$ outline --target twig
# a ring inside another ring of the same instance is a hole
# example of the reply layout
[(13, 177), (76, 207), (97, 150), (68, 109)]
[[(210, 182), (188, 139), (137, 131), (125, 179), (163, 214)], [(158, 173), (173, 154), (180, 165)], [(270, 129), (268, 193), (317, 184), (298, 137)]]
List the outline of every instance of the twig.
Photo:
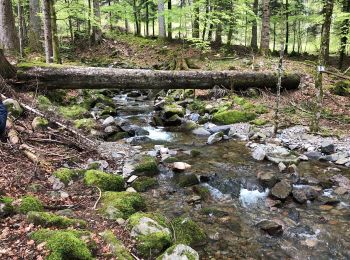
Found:
[(96, 210), (97, 205), (99, 202), (101, 198), (102, 194), (102, 192), (100, 188), (96, 186), (95, 186), (99, 191), (99, 196), (95, 203), (93, 207), (93, 210)]
[(130, 253), (136, 260), (140, 260), (136, 255), (131, 252)]

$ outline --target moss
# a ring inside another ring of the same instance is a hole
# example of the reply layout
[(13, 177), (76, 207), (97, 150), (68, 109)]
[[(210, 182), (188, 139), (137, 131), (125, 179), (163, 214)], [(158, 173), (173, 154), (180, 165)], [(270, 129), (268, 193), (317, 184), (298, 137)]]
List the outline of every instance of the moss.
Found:
[(197, 186), (193, 186), (193, 188), (192, 188), (194, 192), (198, 194), (203, 200), (207, 200), (209, 199), (211, 195), (210, 196), (210, 192), (208, 188), (204, 186), (196, 185)]
[(350, 81), (348, 80), (343, 80), (338, 82), (337, 82), (334, 87), (334, 88), (331, 89), (331, 92), (336, 95), (343, 96), (350, 96)]
[(53, 173), (53, 175), (66, 185), (75, 178), (79, 176), (80, 175), (79, 172), (71, 169), (65, 168), (61, 168), (57, 170)]
[(47, 92), (46, 91), (46, 96), (50, 101), (54, 103), (61, 104), (65, 103), (65, 101), (67, 97), (67, 90), (59, 89), (55, 89), (57, 90), (51, 90)]
[(118, 259), (123, 260), (132, 260), (134, 259), (132, 256), (125, 247), (122, 242), (118, 240), (112, 231), (108, 230), (106, 231), (104, 231), (101, 235), (105, 241), (105, 242), (109, 244), (110, 249), (113, 255), (114, 256)]
[(120, 140), (124, 138), (128, 138), (129, 136), (130, 135), (126, 132), (118, 132), (112, 135), (107, 138), (107, 141), (116, 141)]
[(96, 92), (98, 90), (85, 90), (84, 92), (85, 102), (89, 108), (93, 108), (94, 107), (99, 103), (103, 105), (103, 106), (107, 106), (113, 108), (115, 111), (116, 105), (112, 98), (111, 98), (100, 93)]
[(77, 219), (73, 219), (63, 216), (59, 216), (52, 213), (42, 212), (41, 212), (32, 211), (28, 212), (27, 217), (29, 221), (30, 222), (36, 225), (40, 225), (44, 227), (49, 227), (53, 226), (62, 228), (66, 228), (70, 226), (75, 226), (84, 227), (86, 226), (86, 222), (82, 220)]
[(78, 119), (74, 121), (74, 126), (79, 129), (90, 130), (96, 127), (96, 123), (94, 119), (90, 118), (81, 118), (83, 119)]
[(4, 106), (6, 107), (10, 115), (16, 118), (20, 117), (23, 113), (23, 109), (17, 100), (11, 99), (7, 99), (3, 101)]
[(106, 173), (102, 171), (96, 170), (89, 170), (85, 172), (84, 182), (89, 186), (96, 186), (106, 191), (120, 191), (124, 190), (124, 180), (122, 176)]
[(194, 100), (189, 106), (189, 108), (190, 110), (198, 113), (199, 114), (204, 114), (206, 112), (205, 107), (206, 106), (204, 102), (199, 100)]
[(172, 220), (171, 224), (174, 230), (176, 239), (176, 243), (180, 243), (192, 246), (200, 244), (204, 242), (206, 238), (206, 236), (204, 232), (194, 221), (189, 218), (181, 217), (179, 217)]
[(52, 103), (51, 102), (46, 96), (40, 95), (37, 98), (37, 104), (38, 108), (43, 110), (47, 110), (52, 107)]
[(226, 125), (227, 124), (231, 124), (241, 122), (247, 122), (251, 120), (255, 119), (256, 116), (255, 113), (242, 111), (236, 110), (227, 110), (229, 111), (219, 112), (214, 114), (213, 118), (213, 122)]
[(135, 172), (138, 173), (144, 173), (149, 176), (155, 175), (158, 174), (159, 171), (157, 166), (157, 162), (155, 158), (150, 156), (146, 156), (141, 159), (141, 160), (135, 167)]
[(102, 203), (101, 212), (110, 218), (116, 219), (117, 218), (122, 218), (126, 219), (127, 218), (138, 211), (146, 210), (146, 205), (144, 200), (141, 195), (137, 193), (125, 192), (103, 192), (101, 201)]
[(140, 192), (144, 192), (148, 190), (157, 186), (158, 185), (158, 181), (154, 178), (150, 177), (142, 176), (138, 178), (132, 183), (132, 187), (137, 191)]
[(190, 151), (190, 155), (193, 157), (196, 157), (200, 155), (202, 153), (199, 151), (200, 150), (194, 149)]
[[(172, 255), (174, 252), (176, 247), (180, 245), (178, 244), (177, 244), (170, 247), (160, 256), (156, 258), (156, 260), (171, 259), (175, 258), (173, 257), (175, 256), (171, 256)], [(187, 260), (197, 260), (198, 258), (198, 254), (197, 256), (192, 253), (192, 252), (188, 250), (185, 250), (181, 252), (181, 255), (177, 256), (178, 258), (182, 259), (186, 259), (187, 256)], [(171, 258), (169, 257), (170, 255), (172, 258)]]
[(63, 260), (67, 259), (84, 260), (88, 260), (93, 259), (92, 255), (88, 247), (87, 243), (80, 238), (87, 232), (78, 232), (74, 230), (56, 230), (40, 229), (32, 234), (30, 237), (38, 243), (46, 242), (46, 247), (50, 250), (50, 254), (47, 259), (50, 260)]
[(234, 96), (233, 99), (234, 104), (240, 105), (241, 106), (247, 103), (247, 100), (242, 97), (236, 96)]
[(171, 240), (172, 242), (171, 236), (170, 234), (164, 231), (158, 231), (160, 232), (156, 232), (145, 235), (141, 235), (137, 237), (137, 245), (136, 247), (138, 251), (142, 256), (147, 257), (155, 256), (162, 252), (164, 250), (169, 246), (171, 245)]
[(259, 114), (263, 114), (268, 112), (268, 109), (265, 105), (261, 104), (257, 104), (259, 105), (255, 105), (254, 109), (253, 109), (255, 113)]
[(163, 115), (165, 118), (169, 118), (175, 115), (179, 115), (177, 116), (182, 117), (185, 115), (185, 109), (182, 107), (176, 104), (172, 104), (168, 105), (165, 105), (163, 109)]
[(165, 163), (173, 163), (179, 161), (176, 157), (169, 157), (164, 160), (162, 161)]
[(59, 112), (66, 118), (71, 119), (77, 119), (82, 117), (87, 113), (87, 109), (83, 106), (79, 105), (74, 105), (70, 106), (62, 107), (59, 108)]
[(226, 102), (226, 103), (219, 105), (221, 106), (215, 107), (212, 111), (212, 113), (220, 113), (224, 112), (228, 110), (232, 107), (232, 102)]
[(142, 212), (138, 212), (132, 215), (128, 218), (128, 222), (129, 226), (133, 227), (136, 226), (139, 222), (141, 218), (146, 217), (147, 217), (155, 221), (159, 224), (164, 227), (168, 227), (169, 223), (169, 222), (166, 217), (161, 214), (154, 212), (146, 212), (148, 213)]
[(15, 209), (13, 205), (12, 204), (14, 200), (11, 197), (3, 196), (1, 197), (0, 198), (0, 218), (2, 217), (6, 217), (12, 215), (14, 212), (15, 214)]
[(43, 211), (43, 205), (41, 201), (37, 198), (33, 196), (29, 195), (22, 197), (22, 200), (19, 206), (19, 209), (18, 209), (20, 213), (25, 214), (29, 212), (30, 211)]
[(42, 117), (36, 117), (33, 119), (32, 126), (34, 129), (41, 128), (45, 128), (47, 127), (49, 123), (48, 120)]
[(180, 174), (174, 178), (177, 179), (178, 183), (180, 187), (186, 187), (198, 184), (199, 182), (199, 181), (196, 175), (192, 173), (187, 173), (189, 174)]
[(263, 119), (257, 118), (259, 119), (256, 119), (250, 122), (253, 123), (255, 125), (260, 126), (264, 125), (269, 122), (267, 121), (269, 120)]
[(229, 215), (229, 213), (215, 208), (208, 207), (206, 208), (202, 208), (200, 211), (201, 214), (208, 215), (212, 215), (216, 217), (220, 217), (218, 218), (224, 217)]

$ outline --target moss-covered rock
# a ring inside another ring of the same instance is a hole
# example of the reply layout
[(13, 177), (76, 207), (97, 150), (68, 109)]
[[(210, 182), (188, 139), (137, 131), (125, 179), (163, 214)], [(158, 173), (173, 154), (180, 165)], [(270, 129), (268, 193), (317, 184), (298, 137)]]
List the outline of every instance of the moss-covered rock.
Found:
[(53, 106), (50, 100), (46, 96), (40, 95), (37, 98), (37, 105), (39, 109), (46, 110), (50, 109)]
[(268, 123), (268, 120), (259, 118), (256, 119), (250, 122), (255, 125), (260, 126), (264, 125)]
[(87, 109), (82, 105), (71, 105), (73, 106), (69, 106), (61, 107), (60, 106), (59, 111), (65, 118), (70, 119), (78, 119), (84, 117), (85, 114), (87, 114)]
[(180, 187), (188, 187), (194, 185), (199, 184), (199, 181), (196, 175), (192, 173), (182, 173), (175, 176), (175, 179), (178, 183)]
[(157, 258), (157, 260), (171, 260), (175, 259), (188, 260), (199, 260), (199, 256), (197, 252), (189, 246), (181, 244), (176, 244), (178, 245), (174, 245), (166, 250), (162, 255)]
[(88, 130), (90, 130), (96, 127), (96, 123), (94, 119), (90, 118), (84, 118), (80, 119), (74, 120), (74, 126), (79, 129)]
[(344, 80), (337, 82), (333, 88), (331, 90), (332, 93), (336, 95), (343, 96), (350, 96), (350, 81), (348, 80)]
[(172, 220), (171, 223), (175, 233), (177, 243), (181, 243), (187, 245), (193, 246), (204, 243), (206, 238), (206, 236), (202, 228), (198, 226), (199, 225), (189, 218), (185, 217), (179, 217)]
[(201, 115), (205, 113), (206, 111), (206, 105), (203, 101), (199, 100), (195, 100), (188, 106), (191, 111), (196, 112)]
[(124, 190), (124, 180), (122, 176), (106, 173), (102, 171), (96, 170), (89, 170), (85, 172), (84, 181), (86, 185), (91, 186), (96, 186), (106, 191), (120, 191)]
[(7, 99), (3, 101), (3, 103), (7, 109), (9, 113), (10, 114), (14, 117), (16, 118), (22, 115), (23, 111), (23, 109), (19, 103), (19, 102), (13, 99)]
[(140, 192), (144, 192), (148, 190), (157, 186), (158, 184), (158, 183), (157, 179), (150, 177), (142, 176), (138, 178), (132, 183), (132, 187), (137, 191)]
[(1, 196), (0, 199), (0, 219), (4, 217), (6, 217), (12, 215), (15, 211), (15, 209), (13, 205), (12, 204), (14, 200), (10, 197), (5, 196)]
[(147, 257), (156, 256), (160, 254), (166, 248), (171, 245), (171, 238), (170, 233), (164, 232), (165, 231), (161, 231), (157, 232), (151, 233), (147, 235), (141, 235), (137, 237), (137, 245), (136, 247), (138, 251), (142, 256)]
[(163, 113), (162, 114), (164, 118), (170, 118), (175, 115), (180, 116), (178, 117), (183, 117), (185, 114), (185, 109), (183, 107), (176, 104), (171, 104), (169, 105), (165, 105), (163, 109)]
[(192, 157), (196, 157), (200, 155), (202, 153), (200, 151), (196, 149), (192, 149), (190, 152), (190, 154)]
[(50, 254), (47, 259), (50, 260), (64, 260), (68, 259), (83, 260), (92, 260), (93, 258), (91, 252), (88, 247), (87, 243), (83, 241), (82, 236), (86, 235), (86, 232), (81, 232), (74, 230), (56, 230), (40, 229), (32, 234), (31, 237), (37, 243), (41, 243), (46, 242), (46, 247), (50, 250)]
[(148, 176), (152, 176), (158, 174), (159, 172), (157, 165), (157, 162), (155, 158), (150, 156), (146, 156), (142, 158), (138, 164), (136, 164), (135, 169), (135, 173), (142, 173)]
[(126, 132), (118, 132), (116, 133), (111, 135), (107, 137), (107, 141), (111, 142), (120, 140), (126, 138), (130, 137), (128, 136), (130, 135)]
[(84, 220), (74, 219), (69, 218), (64, 216), (60, 216), (55, 214), (46, 212), (42, 212), (30, 211), (27, 215), (28, 221), (36, 225), (40, 225), (43, 227), (53, 227), (51, 226), (62, 228), (66, 228), (70, 226), (75, 226), (84, 227), (86, 226), (86, 222)]
[(31, 125), (32, 125), (33, 130), (43, 129), (47, 127), (49, 123), (48, 120), (42, 117), (35, 117), (33, 120)]
[(168, 227), (170, 223), (169, 222), (166, 217), (159, 213), (155, 212), (137, 212), (129, 217), (128, 219), (128, 223), (131, 228), (139, 224), (142, 217), (146, 217), (154, 220), (162, 226), (164, 227)]
[(108, 230), (101, 233), (101, 235), (102, 237), (109, 246), (112, 253), (117, 259), (124, 260), (133, 260), (134, 258), (132, 256), (125, 247), (121, 241), (119, 241), (113, 233), (112, 231)]
[(25, 196), (24, 195), (21, 199), (21, 202), (18, 209), (20, 213), (25, 214), (26, 214), (31, 211), (36, 211), (40, 212), (43, 211), (44, 208), (42, 202), (37, 198), (33, 196), (29, 195)]
[(213, 122), (225, 125), (230, 124), (242, 122), (247, 122), (252, 120), (255, 119), (256, 115), (255, 113), (251, 112), (242, 111), (236, 110), (227, 110), (229, 111), (219, 112), (214, 114), (213, 117)]
[(211, 196), (209, 189), (207, 187), (199, 185), (194, 185), (196, 186), (192, 186), (194, 187), (192, 188), (194, 192), (198, 194), (203, 200), (209, 200)]
[(52, 174), (67, 186), (69, 182), (80, 176), (80, 172), (72, 169), (66, 168), (61, 168), (57, 170)]
[(112, 219), (122, 218), (126, 219), (131, 215), (139, 211), (145, 210), (146, 206), (145, 202), (143, 198), (140, 194), (136, 193), (128, 192), (103, 192), (101, 200), (101, 211), (107, 218)]

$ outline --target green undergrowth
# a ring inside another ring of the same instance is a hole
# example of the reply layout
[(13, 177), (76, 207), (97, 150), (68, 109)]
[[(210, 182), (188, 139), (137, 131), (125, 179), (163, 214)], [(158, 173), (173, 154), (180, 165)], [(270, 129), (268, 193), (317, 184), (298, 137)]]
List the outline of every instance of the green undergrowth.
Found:
[(174, 230), (176, 240), (175, 242), (179, 244), (180, 243), (188, 245), (193, 246), (201, 244), (206, 241), (206, 237), (205, 233), (201, 227), (191, 219), (187, 217), (180, 217), (176, 218), (171, 221), (171, 225)]
[(136, 164), (135, 169), (135, 173), (143, 173), (148, 176), (150, 176), (158, 174), (159, 170), (158, 169), (157, 162), (155, 158), (151, 156), (146, 156), (142, 158), (138, 164)]
[(70, 226), (73, 226), (84, 227), (87, 225), (85, 221), (84, 220), (76, 219), (69, 218), (64, 216), (60, 216), (55, 214), (46, 212), (42, 212), (30, 211), (27, 215), (28, 221), (36, 225), (39, 225), (43, 227), (53, 227), (66, 228)]
[(132, 184), (132, 186), (136, 191), (140, 192), (144, 192), (148, 190), (157, 186), (158, 184), (158, 183), (157, 179), (151, 177), (141, 176), (142, 177), (138, 177)]
[(61, 168), (57, 170), (53, 173), (53, 175), (66, 185), (71, 181), (78, 178), (81, 175), (80, 171), (75, 170), (67, 168)]
[(23, 214), (26, 214), (31, 211), (43, 211), (44, 209), (42, 202), (37, 198), (33, 196), (29, 195), (28, 195), (21, 197), (21, 202), (19, 206), (18, 211)]
[(86, 185), (91, 186), (96, 186), (100, 188), (105, 191), (120, 191), (124, 190), (124, 180), (122, 176), (112, 174), (97, 170), (89, 170), (85, 172), (84, 181)]
[(134, 259), (132, 256), (125, 247), (122, 242), (118, 240), (112, 231), (108, 230), (100, 234), (106, 243), (108, 243), (108, 244), (113, 255), (114, 256), (118, 259), (123, 260), (132, 260)]
[(252, 112), (241, 111), (237, 110), (227, 110), (229, 111), (219, 112), (215, 113), (213, 116), (213, 122), (224, 125), (242, 122), (248, 122), (255, 119), (256, 118), (256, 114)]

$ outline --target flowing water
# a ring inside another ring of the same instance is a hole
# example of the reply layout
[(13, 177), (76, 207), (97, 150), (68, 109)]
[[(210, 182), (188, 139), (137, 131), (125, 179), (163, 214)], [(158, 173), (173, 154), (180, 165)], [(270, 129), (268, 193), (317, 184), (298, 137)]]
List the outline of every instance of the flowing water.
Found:
[[(152, 151), (156, 144), (161, 144), (176, 152), (175, 158), (179, 161), (186, 162), (192, 166), (187, 172), (196, 174), (201, 180), (201, 185), (208, 188), (211, 194), (211, 199), (198, 202), (194, 197), (195, 193), (191, 187), (182, 188), (177, 184), (178, 175), (183, 173), (175, 173), (165, 166), (160, 165), (161, 172), (157, 177), (160, 183), (159, 188), (144, 193), (147, 198), (151, 210), (158, 210), (170, 218), (182, 215), (189, 216), (203, 227), (208, 236), (207, 244), (195, 248), (203, 259), (350, 259), (350, 195), (337, 196), (332, 188), (323, 189), (323, 197), (337, 199), (341, 202), (326, 206), (318, 200), (301, 205), (294, 202), (291, 198), (279, 207), (271, 207), (272, 200), (268, 198), (269, 190), (261, 187), (256, 177), (258, 173), (267, 172), (279, 174), (277, 166), (267, 161), (259, 162), (253, 160), (250, 155), (250, 151), (243, 142), (232, 140), (225, 141), (211, 145), (205, 145), (207, 137), (199, 137), (187, 132), (183, 132), (172, 129), (156, 128), (149, 125), (153, 109), (152, 103), (142, 98), (130, 99), (123, 95), (114, 97), (118, 107), (119, 117), (141, 126), (149, 132), (148, 139), (141, 144), (144, 152)], [(323, 180), (335, 174), (341, 174), (350, 178), (350, 171), (346, 169), (335, 170), (329, 163), (303, 162), (298, 165), (301, 176)], [(257, 223), (264, 219), (274, 220), (283, 225), (283, 235), (279, 237), (271, 237), (256, 227)], [(196, 157), (189, 156), (189, 152), (195, 148), (201, 153)], [(304, 188), (300, 185), (293, 188)]]

